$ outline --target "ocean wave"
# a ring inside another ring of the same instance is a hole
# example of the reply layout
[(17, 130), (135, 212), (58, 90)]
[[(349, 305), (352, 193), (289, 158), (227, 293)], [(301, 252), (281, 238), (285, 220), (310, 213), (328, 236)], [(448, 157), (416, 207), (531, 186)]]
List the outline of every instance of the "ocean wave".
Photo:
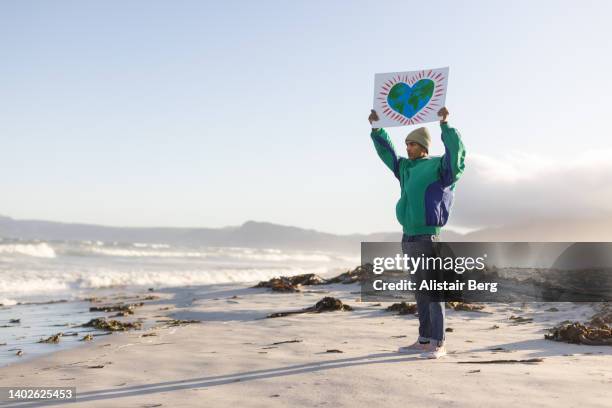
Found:
[(12, 306), (17, 304), (18, 303), (16, 300), (2, 297), (0, 297), (0, 305), (3, 306)]
[(140, 248), (146, 248), (161, 249), (170, 248), (170, 245), (166, 244), (158, 244), (138, 243), (133, 243), (132, 246)]
[(90, 252), (101, 255), (124, 257), (150, 257), (173, 258), (204, 258), (208, 256), (207, 252), (193, 251), (159, 251), (142, 249), (144, 250), (138, 250), (125, 248), (101, 247), (90, 247), (86, 249)]
[(187, 247), (181, 248), (162, 243), (125, 243), (93, 241), (88, 240), (79, 242), (53, 242), (53, 246), (47, 242), (17, 242), (0, 242), (0, 259), (9, 262), (15, 262), (17, 256), (27, 256), (35, 258), (63, 258), (67, 256), (89, 257), (146, 258), (206, 259), (232, 261), (251, 261), (279, 263), (286, 262), (323, 263), (344, 261), (358, 262), (359, 258), (349, 257), (336, 253), (320, 251), (285, 250), (269, 248), (221, 247)]
[(56, 254), (55, 250), (49, 244), (45, 243), (38, 243), (34, 244), (0, 244), (0, 254), (17, 255), (22, 255), (34, 257), (39, 258), (55, 258)]
[[(108, 273), (101, 275), (92, 275), (80, 277), (76, 283), (80, 289), (88, 288), (105, 288), (117, 286), (156, 286), (168, 287), (230, 283), (243, 283), (252, 282), (269, 279), (277, 275), (303, 273), (292, 270), (280, 270), (258, 269), (237, 269), (206, 271), (199, 271), (195, 270), (189, 271), (151, 271), (144, 273), (136, 271), (134, 272)], [(318, 272), (325, 272), (325, 268), (321, 268)]]
[(63, 277), (52, 277), (38, 276), (27, 273), (16, 276), (14, 275), (12, 279), (0, 279), (0, 296), (8, 294), (13, 297), (14, 296), (32, 293), (47, 293), (60, 292), (68, 290), (71, 288), (69, 279), (67, 280)]
[(231, 259), (243, 261), (296, 262), (330, 262), (334, 260), (346, 260), (341, 256), (317, 252), (302, 252), (296, 251), (286, 252), (276, 249), (227, 248), (206, 248), (203, 250), (189, 250), (185, 249), (181, 250), (176, 249), (168, 250), (169, 246), (164, 244), (133, 244), (129, 247), (113, 246), (86, 246), (81, 249), (86, 252), (104, 256), (144, 258), (148, 257), (155, 258), (216, 258)]
[(313, 267), (315, 268), (257, 268), (201, 270), (168, 270), (164, 271), (130, 270), (125, 271), (117, 270), (69, 271), (57, 272), (54, 277), (49, 271), (26, 272), (15, 276), (11, 279), (4, 279), (0, 276), (0, 297), (8, 295), (12, 297), (18, 297), (28, 295), (50, 293), (65, 293), (76, 290), (89, 289), (97, 289), (128, 286), (140, 286), (169, 287), (232, 283), (247, 283), (270, 279), (275, 276), (314, 273), (324, 276), (332, 271), (336, 272), (342, 268)]
[(287, 261), (296, 261), (319, 262), (328, 262), (333, 259), (328, 255), (320, 254), (292, 253), (233, 253), (231, 254), (226, 254), (226, 256), (236, 259), (247, 260), (272, 261), (278, 262)]

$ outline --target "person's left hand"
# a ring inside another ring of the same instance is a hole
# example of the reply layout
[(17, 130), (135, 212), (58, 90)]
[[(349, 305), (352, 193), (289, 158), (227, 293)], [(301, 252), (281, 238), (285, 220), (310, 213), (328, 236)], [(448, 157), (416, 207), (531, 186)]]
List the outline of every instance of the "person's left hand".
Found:
[(378, 121), (379, 119), (379, 118), (376, 111), (372, 109), (370, 114), (368, 118), (368, 120), (370, 123), (371, 125), (374, 121)]
[(446, 107), (442, 107), (438, 112), (438, 116), (441, 118), (439, 122), (443, 123), (447, 122), (447, 118), (449, 114), (449, 112), (447, 108)]

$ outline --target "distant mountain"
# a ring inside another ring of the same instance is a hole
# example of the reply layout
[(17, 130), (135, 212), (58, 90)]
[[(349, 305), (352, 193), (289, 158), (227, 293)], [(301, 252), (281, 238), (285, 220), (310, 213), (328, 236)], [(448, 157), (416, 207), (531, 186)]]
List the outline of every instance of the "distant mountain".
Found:
[[(263, 222), (248, 221), (239, 226), (220, 228), (129, 227), (112, 227), (88, 224), (66, 223), (35, 220), (17, 220), (0, 215), (0, 237), (8, 238), (73, 241), (135, 242), (162, 243), (182, 245), (235, 246), (241, 247), (318, 250), (359, 253), (361, 241), (401, 241), (401, 232), (392, 232), (368, 234), (337, 235), (314, 230)], [(501, 242), (568, 242), (591, 241), (612, 241), (612, 216), (604, 219), (590, 220), (541, 220), (526, 224), (484, 229), (463, 235), (445, 229), (441, 235), (442, 241)]]
[(8, 238), (71, 241), (138, 242), (185, 245), (232, 246), (238, 247), (321, 250), (358, 253), (361, 241), (397, 241), (401, 239), (401, 233), (386, 233), (339, 235), (321, 232), (314, 230), (262, 222), (248, 221), (240, 226), (220, 228), (184, 228), (162, 227), (114, 227), (86, 224), (67, 223), (33, 220), (16, 220), (9, 217), (0, 216), (0, 237)]

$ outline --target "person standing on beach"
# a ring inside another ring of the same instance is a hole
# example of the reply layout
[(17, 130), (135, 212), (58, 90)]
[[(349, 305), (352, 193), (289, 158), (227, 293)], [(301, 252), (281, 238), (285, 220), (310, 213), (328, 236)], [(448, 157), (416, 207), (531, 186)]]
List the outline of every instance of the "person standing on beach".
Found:
[[(422, 254), (430, 256), (435, 254), (435, 243), (439, 242), (439, 234), (449, 217), (456, 183), (464, 172), (465, 149), (458, 131), (447, 123), (449, 112), (444, 106), (438, 113), (445, 152), (443, 156), (429, 156), (431, 139), (427, 128), (421, 127), (410, 132), (405, 140), (408, 158), (397, 156), (391, 140), (383, 128), (372, 128), (371, 135), (377, 154), (400, 182), (401, 194), (396, 206), (396, 216), (403, 229), (402, 246), (403, 253), (418, 257)], [(423, 358), (439, 358), (445, 355), (445, 302), (437, 294), (418, 290), (415, 294), (419, 320), (419, 337), (414, 344), (398, 349), (402, 353), (420, 353)], [(371, 125), (379, 119), (376, 111), (372, 109), (368, 119)], [(428, 271), (421, 270), (417, 272), (417, 279), (426, 279)]]

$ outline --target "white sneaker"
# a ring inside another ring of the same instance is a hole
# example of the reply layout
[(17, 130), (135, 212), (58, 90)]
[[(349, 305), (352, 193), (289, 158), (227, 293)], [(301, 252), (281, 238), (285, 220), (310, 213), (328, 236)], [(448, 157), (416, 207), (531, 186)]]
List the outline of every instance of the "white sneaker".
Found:
[(411, 354), (415, 354), (429, 352), (431, 349), (430, 343), (421, 343), (417, 340), (416, 342), (409, 346), (405, 346), (401, 347), (398, 349), (398, 353)]
[(437, 347), (431, 349), (428, 351), (421, 354), (420, 357), (424, 358), (433, 359), (438, 359), (446, 355), (447, 353), (445, 346), (435, 346)]

